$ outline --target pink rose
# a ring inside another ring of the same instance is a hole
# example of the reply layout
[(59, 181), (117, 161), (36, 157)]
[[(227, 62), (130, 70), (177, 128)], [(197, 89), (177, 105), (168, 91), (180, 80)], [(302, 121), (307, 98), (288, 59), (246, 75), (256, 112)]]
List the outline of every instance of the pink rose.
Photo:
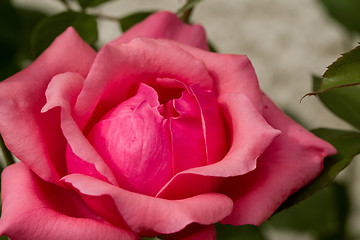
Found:
[(311, 134), (280, 111), (260, 90), (254, 69), (246, 56), (219, 54), (208, 52), (204, 29), (198, 25), (189, 26), (183, 23), (172, 13), (159, 11), (95, 53), (71, 27), (60, 35), (48, 49), (30, 66), (0, 84), (0, 130), (8, 147), (22, 161), (6, 168), (2, 176), (2, 192), (3, 210), (0, 222), (0, 233), (15, 239), (137, 239), (141, 236), (160, 236), (168, 238), (199, 239), (216, 239), (213, 223), (235, 224), (260, 224), (270, 216), (287, 197), (314, 179), (322, 170), (324, 157), (336, 152), (332, 146)]

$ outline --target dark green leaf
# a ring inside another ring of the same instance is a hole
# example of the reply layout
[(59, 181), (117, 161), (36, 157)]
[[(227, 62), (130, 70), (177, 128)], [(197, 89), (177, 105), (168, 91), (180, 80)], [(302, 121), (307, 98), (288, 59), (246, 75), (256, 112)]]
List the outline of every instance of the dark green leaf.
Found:
[(91, 45), (97, 41), (98, 35), (96, 17), (82, 13), (69, 11), (54, 15), (49, 17), (42, 20), (36, 27), (33, 32), (31, 40), (34, 52), (36, 56), (40, 54), (43, 51), (53, 42), (56, 37), (66, 30), (69, 26), (73, 26), (84, 41)]
[(216, 227), (217, 239), (226, 240), (236, 240), (240, 239), (253, 240), (264, 240), (266, 239), (262, 233), (260, 228), (256, 226), (251, 225), (235, 226), (231, 225), (215, 224)]
[(17, 42), (19, 38), (19, 32), (17, 31), (20, 27), (20, 23), (15, 8), (11, 4), (9, 0), (0, 0), (0, 27), (1, 31), (0, 38), (0, 81), (8, 77), (14, 73), (19, 70), (15, 65), (15, 57), (17, 49)]
[(349, 30), (351, 31), (355, 31), (360, 33), (360, 1), (358, 0), (319, 0), (325, 7), (329, 14), (340, 23)]
[(122, 31), (124, 32), (136, 24), (142, 21), (150, 15), (154, 13), (156, 11), (146, 11), (142, 12), (137, 12), (126, 16), (119, 19), (120, 26)]
[(212, 52), (216, 52), (214, 53), (218, 52), (215, 46), (212, 42), (208, 41), (209, 51)]
[[(345, 227), (349, 205), (348, 196), (344, 186), (334, 183), (333, 183), (323, 189), (312, 197), (291, 208), (281, 212), (275, 215), (268, 220), (266, 224), (278, 228), (288, 229), (298, 231), (302, 231), (311, 232), (318, 236), (345, 236)], [(337, 239), (343, 239), (342, 237)]]
[[(0, 240), (8, 240), (8, 239), (5, 235), (1, 235), (3, 236), (0, 236)], [(1, 212), (2, 208), (2, 205), (0, 200), (0, 216), (2, 211)]]
[[(331, 111), (339, 117), (344, 120), (351, 124), (358, 129), (360, 129), (360, 86), (354, 86), (350, 87), (337, 88), (327, 91), (323, 93), (318, 94), (318, 96), (324, 105)], [(313, 88), (317, 89), (321, 81), (320, 77), (313, 76)]]
[(42, 20), (48, 16), (43, 13), (38, 11), (26, 9), (24, 8), (17, 8), (18, 16), (20, 20), (21, 25), (21, 29), (18, 29), (18, 30), (20, 37), (18, 43), (18, 48), (17, 46), (18, 51), (17, 56), (16, 56), (18, 64), (21, 65), (21, 61), (28, 60), (34, 60), (34, 55), (31, 48), (31, 36), (34, 29), (38, 23)]
[(77, 0), (80, 6), (84, 9), (90, 7), (95, 7), (105, 3), (108, 2), (113, 1), (111, 0)]
[(327, 71), (324, 74), (319, 88), (316, 92), (309, 94), (312, 95), (317, 94), (332, 89), (347, 86), (351, 86), (360, 84), (360, 46), (357, 47), (346, 53), (341, 57), (337, 59), (334, 63), (329, 66)]
[(338, 152), (336, 155), (325, 158), (324, 163), (324, 168), (321, 174), (314, 180), (311, 183), (289, 197), (287, 201), (280, 206), (277, 212), (290, 207), (306, 199), (314, 194), (319, 191), (326, 186), (350, 163), (354, 156), (360, 153), (360, 133), (352, 131), (338, 130), (321, 128), (319, 129), (313, 130), (313, 133), (323, 139), (329, 142), (336, 148)]

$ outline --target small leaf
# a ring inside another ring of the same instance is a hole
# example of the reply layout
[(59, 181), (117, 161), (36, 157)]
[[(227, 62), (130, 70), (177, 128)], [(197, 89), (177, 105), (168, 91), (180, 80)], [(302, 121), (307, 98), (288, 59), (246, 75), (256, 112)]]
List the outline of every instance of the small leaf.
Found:
[(210, 53), (211, 52), (216, 52), (214, 53), (218, 52), (217, 49), (214, 44), (210, 41), (206, 42), (208, 43)]
[(246, 225), (238, 226), (219, 224), (215, 224), (216, 227), (217, 239), (226, 240), (236, 240), (240, 239), (253, 240), (266, 240), (266, 239), (262, 233), (260, 227), (255, 226), (251, 225)]
[[(337, 88), (327, 91), (323, 93), (318, 94), (318, 96), (324, 105), (331, 111), (335, 114), (342, 119), (346, 121), (355, 127), (360, 130), (360, 86), (354, 86), (350, 87)], [(320, 77), (313, 76), (313, 88), (317, 89), (321, 81)]]
[(126, 16), (119, 19), (120, 26), (122, 31), (124, 32), (136, 24), (142, 21), (150, 15), (154, 13), (156, 11), (146, 11), (142, 12), (137, 12)]
[(329, 142), (337, 149), (338, 153), (335, 155), (325, 158), (324, 163), (324, 168), (321, 174), (314, 180), (309, 184), (292, 195), (280, 206), (277, 212), (290, 207), (306, 199), (314, 194), (319, 191), (330, 183), (351, 161), (356, 155), (360, 153), (360, 133), (352, 131), (338, 130), (321, 128), (319, 129), (313, 130), (313, 133), (319, 137)]
[(82, 13), (69, 11), (54, 15), (46, 18), (41, 21), (35, 28), (32, 34), (31, 40), (34, 52), (36, 56), (37, 56), (49, 46), (53, 42), (56, 37), (66, 30), (69, 26), (73, 26), (84, 41), (91, 45), (97, 41), (98, 35), (96, 17)]
[(77, 0), (80, 6), (84, 9), (88, 8), (89, 7), (95, 7), (105, 3), (108, 2), (113, 1), (111, 0)]
[(346, 28), (350, 31), (355, 31), (360, 33), (360, 1), (358, 0), (320, 0), (320, 1), (326, 9), (328, 12), (330, 16), (331, 16)]
[(195, 7), (195, 5), (196, 5), (202, 1), (203, 0), (189, 0), (177, 11), (177, 15), (180, 16), (182, 16), (185, 12), (190, 10), (191, 9)]
[(360, 45), (355, 48), (344, 54), (328, 67), (328, 70), (324, 74), (320, 86), (316, 92), (310, 93), (306, 95), (315, 95), (332, 89), (341, 87), (359, 85), (360, 83)]
[(4, 235), (2, 235), (1, 237), (0, 235), (0, 240), (8, 240), (9, 238)]

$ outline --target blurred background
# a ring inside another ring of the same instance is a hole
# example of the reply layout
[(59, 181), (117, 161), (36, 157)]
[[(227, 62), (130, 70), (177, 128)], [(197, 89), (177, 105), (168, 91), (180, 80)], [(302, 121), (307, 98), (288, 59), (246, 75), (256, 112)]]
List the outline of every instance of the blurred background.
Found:
[[(322, 0), (304, 0), (300, 1), (278, 0), (221, 0), (203, 0), (197, 5), (191, 17), (192, 21), (204, 25), (209, 39), (220, 53), (246, 54), (252, 62), (257, 73), (261, 88), (284, 110), (307, 128), (329, 127), (340, 129), (351, 129), (352, 127), (338, 118), (325, 108), (316, 97), (307, 97), (300, 103), (301, 97), (312, 90), (312, 75), (322, 75), (328, 66), (345, 52), (355, 47), (360, 40), (359, 31), (352, 23), (357, 21), (360, 25), (359, 19), (351, 19), (354, 13), (359, 15), (360, 8), (352, 8), (344, 5), (353, 2), (359, 6), (360, 0)], [(285, 210), (273, 217), (259, 228), (248, 226), (240, 228), (223, 228), (218, 231), (223, 235), (220, 239), (241, 239), (233, 234), (237, 232), (243, 235), (242, 239), (268, 239), (272, 240), (293, 239), (359, 239), (360, 233), (360, 165), (355, 159), (347, 169), (328, 187), (310, 199), (289, 210)], [(32, 29), (44, 16), (56, 14), (65, 10), (61, 0), (1, 0), (0, 9), (0, 81), (29, 64), (33, 58), (29, 43)], [(89, 9), (89, 13), (118, 17), (145, 10), (157, 10), (166, 9), (175, 12), (184, 4), (184, 0), (114, 0), (93, 9)], [(98, 47), (122, 34), (117, 22), (103, 18), (98, 20), (99, 40), (94, 44)], [(5, 3), (10, 2), (11, 8)]]

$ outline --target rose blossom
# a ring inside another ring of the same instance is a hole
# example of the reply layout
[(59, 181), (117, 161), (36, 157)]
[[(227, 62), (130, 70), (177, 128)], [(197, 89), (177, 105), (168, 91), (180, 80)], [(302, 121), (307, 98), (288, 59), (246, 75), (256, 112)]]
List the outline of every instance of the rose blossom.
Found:
[(314, 179), (322, 170), (324, 157), (335, 153), (335, 149), (294, 122), (276, 107), (268, 97), (261, 92), (253, 67), (246, 56), (218, 54), (207, 51), (206, 37), (202, 26), (184, 24), (172, 13), (160, 12), (153, 15), (101, 49), (98, 53), (81, 40), (72, 27), (68, 29), (30, 66), (0, 84), (0, 130), (8, 147), (22, 161), (6, 168), (2, 176), (2, 192), (3, 210), (0, 222), (0, 234), (5, 234), (13, 239), (137, 239), (141, 236), (161, 236), (167, 238), (216, 239), (214, 222), (237, 225), (248, 224), (259, 225), (271, 215), (287, 197)]

